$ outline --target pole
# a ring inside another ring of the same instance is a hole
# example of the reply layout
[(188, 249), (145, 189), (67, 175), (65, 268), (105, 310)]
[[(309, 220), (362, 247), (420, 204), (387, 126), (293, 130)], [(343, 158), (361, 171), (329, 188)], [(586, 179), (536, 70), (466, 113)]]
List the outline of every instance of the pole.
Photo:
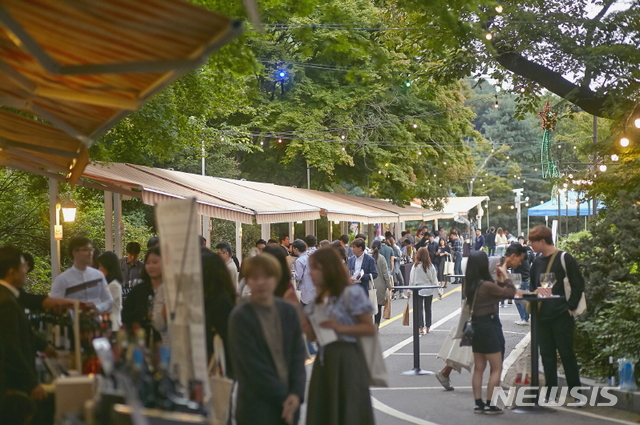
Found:
[(519, 195), (517, 195), (515, 199), (516, 200), (517, 214), (517, 235), (520, 236), (522, 232), (521, 225), (521, 199)]
[(242, 261), (242, 223), (236, 220), (235, 225), (235, 230), (236, 248), (236, 257), (240, 263), (241, 265)]
[(557, 207), (558, 211), (558, 237), (561, 230), (561, 195), (560, 190), (558, 190), (557, 199), (557, 203), (558, 203)]
[(113, 237), (113, 193), (105, 190), (104, 195), (105, 219), (105, 251), (113, 251), (114, 240)]
[(307, 189), (310, 189), (310, 168), (308, 162), (309, 161), (306, 161), (307, 181)]
[(566, 218), (565, 216), (566, 230), (566, 234), (568, 235), (570, 234), (569, 225), (568, 205), (569, 196), (568, 195), (568, 189), (565, 193), (565, 212)]
[(205, 155), (205, 144), (204, 140), (202, 140), (201, 149), (201, 172), (202, 176), (205, 176), (206, 175), (205, 168), (206, 170)]
[(49, 178), (49, 192), (50, 232), (51, 267), (52, 282), (60, 273), (60, 241), (55, 239), (55, 226), (59, 224), (59, 215), (57, 210), (58, 192), (58, 183), (54, 178)]
[(124, 229), (122, 221), (122, 208), (121, 195), (117, 193), (114, 193), (114, 247), (116, 255), (120, 258), (123, 257), (122, 243), (123, 237), (123, 231)]

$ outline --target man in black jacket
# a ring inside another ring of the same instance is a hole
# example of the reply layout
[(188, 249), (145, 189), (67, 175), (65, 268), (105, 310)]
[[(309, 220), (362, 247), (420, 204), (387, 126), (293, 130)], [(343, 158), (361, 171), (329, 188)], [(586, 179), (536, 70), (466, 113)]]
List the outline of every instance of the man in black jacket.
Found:
[[(537, 226), (530, 230), (528, 238), (534, 251), (541, 254), (534, 262), (530, 274), (530, 286), (532, 291), (539, 287), (540, 273), (555, 273), (555, 283), (551, 290), (553, 295), (558, 295), (562, 298), (541, 303), (538, 318), (538, 339), (547, 388), (557, 387), (557, 351), (560, 355), (564, 369), (569, 390), (581, 386), (577, 361), (573, 348), (573, 338), (575, 326), (574, 314), (585, 288), (585, 283), (575, 259), (569, 254), (556, 249), (553, 242), (551, 229), (545, 226)], [(564, 282), (566, 276), (572, 289), (570, 297), (566, 297)], [(565, 266), (562, 262), (563, 255)]]
[(44, 389), (38, 382), (35, 364), (35, 351), (31, 337), (32, 334), (23, 308), (18, 301), (20, 290), (24, 285), (28, 266), (19, 249), (12, 247), (2, 247), (0, 251), (0, 340), (2, 344), (2, 371), (0, 375), (3, 381), (0, 387), (5, 394), (23, 393), (34, 401), (44, 400), (47, 396)]
[(495, 241), (496, 237), (495, 228), (490, 226), (490, 230), (489, 228), (485, 237), (485, 242), (488, 249), (488, 256), (490, 257), (494, 255), (495, 255), (496, 245)]

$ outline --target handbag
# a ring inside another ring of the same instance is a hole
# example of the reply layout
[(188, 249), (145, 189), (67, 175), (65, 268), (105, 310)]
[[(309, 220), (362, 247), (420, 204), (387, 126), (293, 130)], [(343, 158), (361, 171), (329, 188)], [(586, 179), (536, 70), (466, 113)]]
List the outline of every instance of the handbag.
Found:
[[(572, 291), (570, 282), (567, 276), (567, 272), (565, 260), (565, 252), (562, 252), (561, 257), (561, 263), (565, 273), (565, 277), (563, 282), (564, 284), (565, 295), (567, 302), (570, 297)], [(576, 316), (583, 314), (587, 310), (586, 297), (584, 291), (583, 291), (577, 307), (573, 312), (573, 315)]]
[(234, 381), (226, 376), (226, 362), (223, 342), (220, 336), (216, 334), (214, 337), (214, 353), (211, 358), (208, 369), (209, 375), (209, 382), (211, 393), (211, 402), (213, 418), (213, 424), (225, 425), (228, 421), (230, 410), (231, 399), (234, 385)]
[[(369, 386), (388, 387), (388, 376), (385, 362), (382, 353), (382, 351), (377, 332), (372, 336), (361, 336), (357, 337), (359, 347), (365, 359), (370, 375)], [(348, 288), (345, 292), (345, 303), (348, 309), (349, 299), (349, 293)]]
[(404, 308), (403, 314), (402, 325), (405, 326), (409, 326), (409, 302), (408, 300)]
[(461, 341), (460, 342), (461, 347), (467, 346), (471, 346), (473, 341), (474, 331), (472, 322), (473, 312), (475, 304), (477, 297), (478, 291), (482, 283), (482, 280), (476, 289), (473, 302), (469, 312), (469, 319), (464, 322)]
[(387, 296), (385, 301), (384, 308), (382, 316), (382, 318), (386, 320), (390, 319), (391, 313), (391, 298), (388, 290), (387, 292)]

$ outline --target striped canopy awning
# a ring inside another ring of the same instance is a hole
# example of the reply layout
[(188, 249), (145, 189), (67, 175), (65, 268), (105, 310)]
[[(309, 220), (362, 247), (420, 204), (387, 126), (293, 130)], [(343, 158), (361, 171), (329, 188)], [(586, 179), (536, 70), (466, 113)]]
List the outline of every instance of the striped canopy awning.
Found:
[[(0, 106), (7, 107), (0, 118), (0, 164), (75, 182), (87, 163), (87, 149), (96, 139), (132, 111), (141, 107), (148, 99), (188, 71), (201, 65), (213, 51), (225, 45), (241, 32), (240, 23), (180, 0), (73, 0), (3, 0), (0, 4)], [(62, 145), (59, 153), (48, 146), (62, 140)]]

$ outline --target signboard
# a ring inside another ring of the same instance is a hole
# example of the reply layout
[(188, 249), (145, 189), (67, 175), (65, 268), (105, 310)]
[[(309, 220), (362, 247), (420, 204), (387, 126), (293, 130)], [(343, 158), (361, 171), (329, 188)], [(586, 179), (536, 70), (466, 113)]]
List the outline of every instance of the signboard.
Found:
[(155, 210), (161, 251), (163, 270), (163, 284), (166, 302), (166, 307), (171, 353), (171, 370), (178, 373), (177, 377), (185, 388), (190, 388), (191, 381), (201, 381), (206, 399), (210, 394), (208, 380), (203, 285), (202, 280), (201, 247), (199, 239), (200, 224), (195, 199), (174, 199), (158, 201)]
[(62, 225), (54, 225), (54, 239), (57, 240), (62, 240), (63, 238), (63, 229)]

